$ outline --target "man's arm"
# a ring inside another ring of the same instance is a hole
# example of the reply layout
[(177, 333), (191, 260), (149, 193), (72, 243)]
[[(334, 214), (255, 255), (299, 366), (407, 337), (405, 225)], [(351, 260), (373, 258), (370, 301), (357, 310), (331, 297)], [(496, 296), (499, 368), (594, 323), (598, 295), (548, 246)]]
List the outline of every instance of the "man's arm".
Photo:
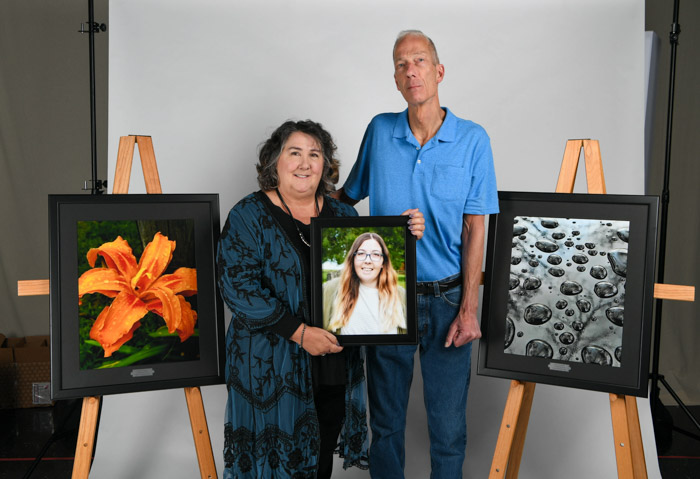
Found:
[(481, 337), (481, 332), (477, 316), (479, 289), (482, 273), (482, 265), (484, 250), (485, 221), (483, 215), (473, 215), (465, 214), (463, 218), (462, 243), (462, 266), (463, 288), (459, 313), (449, 328), (444, 347), (454, 346), (459, 347)]
[(338, 200), (351, 206), (355, 206), (359, 201), (348, 196), (345, 192), (343, 186), (337, 190), (330, 193), (330, 196)]

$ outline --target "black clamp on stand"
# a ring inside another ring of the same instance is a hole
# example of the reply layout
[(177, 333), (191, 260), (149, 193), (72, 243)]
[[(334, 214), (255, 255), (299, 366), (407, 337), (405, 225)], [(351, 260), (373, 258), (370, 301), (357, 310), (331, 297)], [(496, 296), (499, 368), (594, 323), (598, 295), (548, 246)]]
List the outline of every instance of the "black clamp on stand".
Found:
[[(101, 180), (99, 179), (95, 181), (93, 180), (85, 180), (82, 189), (84, 191), (91, 191), (91, 195), (92, 194), (98, 195), (103, 193), (107, 188), (107, 180)], [(88, 187), (88, 183), (92, 184), (92, 187)]]
[[(89, 21), (91, 22), (83, 23), (81, 21), (79, 33), (93, 33), (106, 32), (107, 28), (106, 24), (103, 23), (99, 24), (93, 21)], [(92, 25), (92, 30), (87, 29), (88, 25)]]

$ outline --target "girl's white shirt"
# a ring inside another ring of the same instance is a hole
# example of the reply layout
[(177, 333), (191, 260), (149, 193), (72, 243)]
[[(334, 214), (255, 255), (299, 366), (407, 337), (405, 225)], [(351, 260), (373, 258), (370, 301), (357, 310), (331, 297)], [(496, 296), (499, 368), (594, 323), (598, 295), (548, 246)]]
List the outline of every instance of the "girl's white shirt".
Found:
[(361, 284), (359, 286), (358, 299), (352, 314), (346, 326), (341, 329), (341, 335), (365, 335), (388, 334), (398, 334), (397, 328), (395, 327), (387, 331), (383, 331), (380, 319), (379, 306), (379, 294), (378, 289), (365, 286)]

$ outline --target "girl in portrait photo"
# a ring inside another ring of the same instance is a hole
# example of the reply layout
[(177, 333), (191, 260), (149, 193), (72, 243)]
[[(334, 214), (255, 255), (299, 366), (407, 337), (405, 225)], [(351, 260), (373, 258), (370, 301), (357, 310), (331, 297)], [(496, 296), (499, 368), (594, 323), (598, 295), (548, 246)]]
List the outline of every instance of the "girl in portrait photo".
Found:
[(367, 232), (358, 236), (354, 241), (344, 261), (340, 276), (327, 282), (323, 286), (324, 329), (336, 334), (354, 335), (406, 334), (406, 290), (398, 284), (398, 275), (392, 265), (389, 251), (382, 237), (375, 233)]

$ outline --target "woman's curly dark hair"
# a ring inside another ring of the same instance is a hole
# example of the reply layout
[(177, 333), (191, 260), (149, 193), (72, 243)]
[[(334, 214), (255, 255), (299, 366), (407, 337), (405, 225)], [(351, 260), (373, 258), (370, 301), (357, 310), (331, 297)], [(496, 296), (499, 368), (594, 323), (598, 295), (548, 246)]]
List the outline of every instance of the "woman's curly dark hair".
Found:
[(296, 132), (304, 133), (316, 139), (321, 148), (324, 160), (324, 169), (316, 193), (318, 195), (323, 195), (334, 191), (339, 178), (339, 162), (335, 155), (337, 148), (330, 134), (320, 124), (310, 120), (285, 122), (272, 133), (271, 137), (262, 144), (259, 150), (259, 161), (256, 165), (259, 186), (264, 192), (277, 188), (279, 180), (277, 170), (277, 163), (283, 148), (289, 137)]

